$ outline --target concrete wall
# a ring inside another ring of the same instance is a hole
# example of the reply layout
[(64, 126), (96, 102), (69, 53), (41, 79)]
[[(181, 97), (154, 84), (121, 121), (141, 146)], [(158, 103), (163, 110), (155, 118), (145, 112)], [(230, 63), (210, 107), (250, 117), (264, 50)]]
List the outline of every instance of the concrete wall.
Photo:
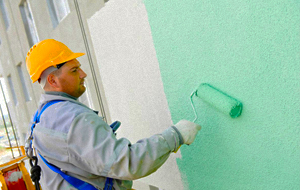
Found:
[[(96, 54), (98, 64), (111, 118), (122, 122), (122, 126), (118, 131), (118, 137), (124, 137), (129, 139), (133, 143), (140, 139), (148, 137), (161, 132), (165, 129), (172, 125), (171, 117), (166, 98), (164, 93), (159, 66), (156, 56), (146, 10), (142, 1), (136, 0), (129, 1), (123, 0), (111, 0), (104, 7), (88, 20), (88, 24)], [(176, 161), (176, 157), (180, 157), (180, 153), (171, 155), (168, 161), (154, 174), (148, 177), (141, 179), (142, 182), (153, 185), (163, 189), (183, 189), (180, 174)]]
[(185, 184), (186, 189), (208, 189), (251, 189), (255, 190), (278, 189), (291, 189), (295, 190), (300, 188), (300, 151), (299, 147), (300, 117), (300, 63), (300, 46), (299, 42), (300, 36), (299, 24), (300, 22), (299, 3), (295, 1), (281, 1), (277, 0), (257, 1), (206, 1), (198, 0), (186, 1), (174, 0), (170, 1), (145, 0), (152, 35), (159, 63), (164, 88), (174, 124), (183, 117), (193, 120), (194, 116), (189, 100), (190, 93), (202, 82), (207, 82), (211, 84), (242, 101), (245, 106), (241, 117), (234, 119), (217, 111), (197, 98), (194, 99), (199, 119), (196, 121), (204, 127), (193, 145), (181, 148), (182, 159), (178, 159), (178, 165), (182, 175), (186, 177)]

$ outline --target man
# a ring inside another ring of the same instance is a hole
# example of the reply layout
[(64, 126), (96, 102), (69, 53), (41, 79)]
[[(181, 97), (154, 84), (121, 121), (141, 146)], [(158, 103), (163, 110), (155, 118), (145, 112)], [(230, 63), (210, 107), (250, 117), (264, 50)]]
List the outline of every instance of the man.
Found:
[(84, 80), (87, 75), (80, 67), (80, 63), (76, 58), (85, 54), (81, 53), (73, 53), (67, 46), (62, 43), (52, 39), (46, 39), (33, 46), (29, 51), (26, 58), (26, 63), (28, 71), (33, 82), (39, 81), (45, 93), (41, 95), (41, 99), (38, 111), (40, 112), (45, 104), (54, 100), (63, 100), (48, 107), (41, 115), (40, 122), (36, 124), (33, 135), (33, 142), (42, 171), (42, 178), (41, 182), (43, 190), (62, 189), (60, 190), (76, 189), (71, 185), (59, 174), (51, 170), (42, 160), (41, 156), (50, 163), (61, 169), (65, 173), (88, 183), (98, 189), (103, 189), (108, 178), (113, 178), (113, 188), (117, 190), (131, 189), (133, 180), (146, 176), (156, 171), (167, 159), (172, 152), (176, 152), (182, 144), (191, 144), (194, 140), (201, 127), (194, 123), (183, 120), (159, 134), (140, 140), (136, 143), (132, 144), (125, 138), (117, 139), (111, 128), (94, 111), (77, 101), (77, 100), (85, 91)]

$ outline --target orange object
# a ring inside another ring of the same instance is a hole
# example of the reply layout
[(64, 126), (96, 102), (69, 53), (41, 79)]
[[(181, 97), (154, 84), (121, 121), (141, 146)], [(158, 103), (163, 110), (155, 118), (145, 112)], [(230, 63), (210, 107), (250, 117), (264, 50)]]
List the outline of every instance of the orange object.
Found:
[(42, 41), (41, 41), (34, 45), (28, 52), (26, 58), (26, 64), (28, 72), (33, 83), (37, 81), (40, 77), (43, 71), (52, 66), (56, 67), (56, 65), (66, 62), (81, 56), (85, 54), (83, 53), (75, 53), (70, 50), (66, 45), (60, 42), (53, 39), (47, 39)]
[(10, 189), (27, 190), (26, 187), (25, 183), (22, 176), (22, 172), (20, 171), (18, 167), (15, 167), (17, 168), (8, 171), (4, 173), (3, 174), (6, 184), (7, 188), (10, 190)]
[[(0, 164), (0, 181), (2, 185), (1, 190), (35, 190), (35, 188), (32, 182), (29, 174), (25, 166), (24, 160), (29, 159), (24, 155), (17, 158), (15, 158), (15, 159), (4, 164)], [(24, 154), (25, 152), (24, 148), (25, 147), (21, 146), (22, 153)]]

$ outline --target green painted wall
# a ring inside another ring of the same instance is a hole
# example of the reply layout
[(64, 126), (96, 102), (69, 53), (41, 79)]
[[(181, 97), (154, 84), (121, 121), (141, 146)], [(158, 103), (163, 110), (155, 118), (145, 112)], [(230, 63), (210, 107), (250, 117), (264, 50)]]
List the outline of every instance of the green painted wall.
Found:
[(182, 159), (177, 161), (185, 184), (186, 189), (200, 190), (229, 189), (256, 189), (296, 190), (300, 189), (300, 62), (300, 1), (263, 0), (244, 1), (240, 0), (215, 1), (193, 0), (188, 1), (178, 0), (144, 0), (147, 10), (166, 95), (174, 123), (183, 118), (193, 120), (194, 116), (189, 100), (189, 95), (201, 82), (207, 82), (222, 90), (243, 102), (244, 108), (241, 118), (233, 119), (217, 111), (198, 99), (194, 99), (199, 118), (197, 122), (203, 127), (194, 144), (181, 147)]

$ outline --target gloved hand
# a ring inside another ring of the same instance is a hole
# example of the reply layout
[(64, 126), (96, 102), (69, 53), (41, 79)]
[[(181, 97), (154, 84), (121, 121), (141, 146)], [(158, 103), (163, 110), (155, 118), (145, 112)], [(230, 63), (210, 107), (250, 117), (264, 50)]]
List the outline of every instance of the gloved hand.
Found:
[(198, 132), (201, 128), (201, 126), (195, 123), (186, 120), (182, 120), (175, 124), (175, 126), (181, 134), (183, 138), (184, 144), (186, 144), (190, 145), (194, 140)]

